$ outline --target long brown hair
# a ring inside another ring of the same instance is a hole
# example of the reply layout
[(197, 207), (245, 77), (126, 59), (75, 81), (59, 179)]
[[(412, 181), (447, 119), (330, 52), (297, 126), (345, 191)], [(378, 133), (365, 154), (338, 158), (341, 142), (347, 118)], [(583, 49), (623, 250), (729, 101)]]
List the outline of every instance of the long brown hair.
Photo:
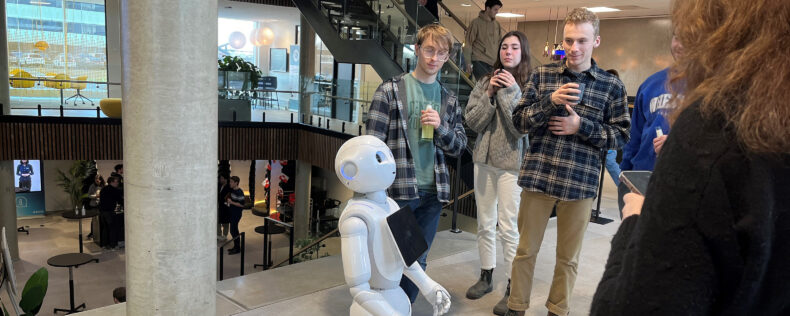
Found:
[(790, 0), (702, 0), (694, 1), (676, 0), (673, 5), (672, 16), (675, 35), (684, 47), (684, 52), (671, 69), (670, 88), (678, 105), (671, 118), (672, 123), (681, 112), (698, 101), (702, 113), (706, 118), (719, 117), (725, 119), (729, 127), (734, 127), (737, 139), (747, 150), (757, 153), (790, 153), (790, 89), (787, 85), (790, 80), (790, 55), (786, 52), (790, 44)]
[[(493, 68), (495, 70), (503, 68), (503, 65), (501, 61), (501, 56), (499, 52), (505, 39), (512, 37), (517, 37), (521, 47), (521, 61), (517, 66), (514, 74), (512, 74), (516, 80), (519, 86), (522, 90), (528, 81), (531, 73), (531, 60), (529, 44), (527, 37), (525, 34), (519, 31), (512, 31), (505, 34), (500, 40), (497, 52), (497, 59)], [(486, 79), (493, 75), (492, 72)]]

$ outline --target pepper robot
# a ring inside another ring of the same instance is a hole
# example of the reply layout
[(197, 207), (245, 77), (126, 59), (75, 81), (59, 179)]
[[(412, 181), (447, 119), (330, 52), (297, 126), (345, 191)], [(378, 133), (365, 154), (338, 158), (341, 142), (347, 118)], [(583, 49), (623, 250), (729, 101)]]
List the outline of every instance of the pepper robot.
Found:
[(347, 187), (357, 193), (346, 205), (339, 220), (339, 229), (341, 236), (342, 258), (345, 279), (354, 300), (350, 308), (350, 316), (385, 315), (411, 315), (411, 307), (410, 300), (399, 285), (403, 274), (415, 283), (424, 297), (433, 305), (433, 315), (441, 315), (446, 313), (450, 306), (450, 296), (446, 289), (430, 278), (415, 260), (408, 267), (386, 218), (401, 209), (396, 202), (387, 196), (385, 191), (393, 182), (395, 178), (396, 166), (394, 158), (386, 144), (374, 136), (367, 135), (353, 138), (342, 145), (335, 158), (335, 171), (341, 182)]

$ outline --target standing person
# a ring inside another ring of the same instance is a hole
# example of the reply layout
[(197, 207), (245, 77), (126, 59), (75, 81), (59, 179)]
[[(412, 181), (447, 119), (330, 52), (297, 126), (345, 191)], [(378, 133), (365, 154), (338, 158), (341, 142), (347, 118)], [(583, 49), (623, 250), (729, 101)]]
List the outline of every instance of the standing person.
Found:
[[(458, 156), (465, 147), (467, 141), (462, 122), (461, 110), (456, 96), (436, 79), (439, 71), (450, 56), (452, 41), (449, 30), (436, 23), (424, 27), (418, 32), (415, 53), (418, 58), (416, 69), (412, 72), (399, 75), (381, 84), (374, 95), (366, 125), (366, 133), (384, 141), (392, 151), (396, 161), (397, 176), (388, 193), (401, 207), (410, 206), (425, 236), (429, 249), (435, 236), (443, 203), (448, 203), (450, 196), (449, 174), (444, 155)], [(401, 285), (413, 304), (419, 289), (409, 280), (403, 277)], [(424, 270), (426, 266), (427, 250), (418, 260)]]
[(20, 164), (17, 166), (16, 173), (19, 177), (18, 182), (19, 180), (19, 188), (23, 190), (20, 191), (26, 192), (30, 191), (32, 186), (31, 175), (34, 175), (34, 171), (33, 166), (29, 164), (29, 160), (20, 160)]
[[(668, 136), (670, 129), (666, 116), (671, 106), (669, 102), (671, 95), (667, 89), (669, 67), (649, 76), (640, 86), (637, 93), (633, 111), (630, 142), (623, 148), (623, 158), (619, 168), (623, 170), (654, 170), (656, 158)], [(676, 61), (682, 55), (682, 46), (674, 35), (671, 42), (671, 54)]]
[(520, 238), (516, 256), (513, 263), (511, 295), (508, 302), (508, 315), (522, 315), (529, 306), (536, 259), (552, 209), (556, 206), (557, 220), (557, 244), (554, 274), (546, 305), (550, 315), (565, 315), (569, 313), (570, 299), (577, 273), (578, 262), (585, 230), (590, 219), (592, 202), (597, 192), (601, 167), (601, 150), (621, 148), (628, 140), (629, 118), (627, 108), (627, 96), (623, 83), (616, 77), (600, 69), (592, 58), (593, 49), (600, 45), (599, 18), (586, 8), (575, 8), (565, 17), (563, 47), (568, 55), (561, 62), (537, 67), (527, 85), (525, 94), (513, 115), (513, 123), (521, 133), (529, 133), (531, 142), (520, 171), (519, 184), (524, 190), (518, 219)]
[(671, 114), (672, 132), (661, 150), (645, 196), (628, 193), (625, 198), (624, 218), (612, 242), (608, 261), (591, 306), (590, 315), (788, 315), (790, 311), (790, 246), (790, 134), (787, 124), (790, 120), (790, 90), (786, 87), (790, 74), (790, 58), (783, 44), (790, 40), (790, 2), (770, 0), (737, 1), (700, 0), (672, 2), (672, 21), (675, 35), (685, 49), (670, 70)]
[(119, 189), (120, 181), (119, 177), (112, 176), (107, 179), (108, 185), (101, 190), (101, 196), (99, 204), (100, 218), (100, 231), (101, 245), (106, 249), (116, 248), (120, 239), (120, 230), (118, 226), (120, 219), (115, 216), (115, 212), (117, 208), (123, 205), (123, 192)]
[[(612, 149), (608, 149), (605, 158), (605, 166), (616, 187), (619, 186), (619, 174), (622, 172), (616, 160), (617, 156), (617, 150)], [(609, 69), (605, 71), (619, 78), (619, 72), (614, 69)], [(631, 137), (631, 142), (633, 139)]]
[(218, 200), (217, 204), (218, 210), (218, 235), (217, 239), (220, 241), (225, 241), (229, 232), (230, 224), (230, 211), (226, 201), (228, 195), (232, 191), (228, 182), (228, 175), (221, 172), (218, 178)]
[(481, 269), (479, 281), (467, 290), (466, 297), (470, 299), (477, 299), (493, 290), (492, 274), (496, 264), (496, 240), (497, 230), (502, 243), (505, 266), (503, 268), (508, 279), (506, 294), (494, 308), (494, 314), (503, 315), (507, 310), (507, 301), (510, 291), (510, 275), (512, 262), (515, 255), (519, 237), (517, 222), (518, 209), (520, 202), (521, 188), (517, 182), (524, 151), (528, 146), (527, 137), (513, 126), (512, 114), (522, 96), (522, 90), (528, 81), (531, 70), (528, 39), (522, 32), (513, 31), (504, 35), (500, 42), (500, 48), (497, 60), (494, 65), (495, 71), (478, 81), (470, 96), (464, 115), (467, 126), (478, 133), (473, 154), (474, 168), (474, 183), (478, 228), (477, 238)]
[(99, 206), (100, 196), (100, 192), (106, 186), (104, 178), (100, 174), (96, 174), (94, 178), (94, 182), (90, 186), (88, 190), (88, 194), (89, 200), (88, 204), (91, 208), (95, 208)]
[(497, 59), (499, 48), (498, 43), (501, 38), (501, 25), (496, 19), (496, 15), (503, 6), (501, 0), (487, 0), (485, 3), (485, 10), (479, 12), (479, 17), (471, 21), (466, 35), (464, 48), (463, 49), (464, 59), (467, 64), (465, 68), (467, 73), (473, 73), (475, 77), (479, 80), (493, 71), (492, 66)]
[(114, 166), (114, 172), (111, 173), (111, 177), (115, 177), (119, 179), (119, 189), (123, 190), (124, 175), (123, 164), (118, 164)]
[(245, 194), (239, 187), (240, 178), (236, 176), (232, 176), (230, 179), (230, 186), (231, 192), (226, 198), (226, 202), (229, 210), (230, 230), (231, 237), (234, 238), (234, 247), (228, 250), (228, 254), (231, 255), (237, 254), (241, 251), (240, 244), (240, 240), (236, 238), (239, 234), (239, 228), (238, 226), (241, 219), (245, 200)]

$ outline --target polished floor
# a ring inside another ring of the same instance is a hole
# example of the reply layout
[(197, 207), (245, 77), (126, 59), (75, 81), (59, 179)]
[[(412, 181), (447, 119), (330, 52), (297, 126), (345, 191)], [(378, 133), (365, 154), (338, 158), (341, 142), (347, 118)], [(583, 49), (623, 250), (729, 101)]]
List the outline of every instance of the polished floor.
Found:
[[(260, 268), (253, 270), (253, 264), (262, 262), (262, 237), (252, 230), (264, 220), (245, 211), (240, 228), (247, 233), (247, 249), (245, 261), (245, 276), (239, 277), (239, 256), (225, 256), (225, 280), (217, 283), (217, 315), (346, 315), (352, 300), (342, 277), (342, 267), (339, 256), (332, 256), (262, 272)], [(440, 230), (429, 257), (428, 274), (448, 289), (453, 297), (450, 315), (491, 315), (491, 308), (503, 295), (506, 282), (503, 271), (495, 269), (494, 278), (496, 286), (493, 292), (478, 300), (469, 300), (464, 297), (465, 290), (476, 281), (479, 273), (479, 264), (474, 233), (475, 220), (459, 215), (459, 226), (465, 232), (458, 234), (449, 233), (450, 215), (441, 219)], [(19, 225), (30, 226), (30, 235), (19, 234), (21, 260), (15, 262), (16, 275), (20, 291), (29, 276), (38, 268), (45, 265), (49, 271), (49, 288), (40, 315), (51, 315), (53, 307), (68, 307), (68, 269), (46, 266), (46, 259), (57, 254), (78, 251), (78, 224), (56, 215), (43, 218), (20, 220)], [(124, 284), (125, 270), (125, 255), (123, 250), (103, 250), (87, 239), (84, 250), (100, 259), (100, 263), (91, 263), (74, 270), (77, 304), (85, 302), (90, 310), (86, 315), (125, 315), (125, 305), (113, 305), (111, 290)], [(571, 315), (586, 315), (596, 286), (601, 276), (609, 249), (609, 242), (619, 225), (615, 199), (616, 190), (607, 176), (602, 202), (603, 217), (616, 220), (606, 225), (590, 224), (586, 234), (578, 270), (579, 274), (571, 301)], [(547, 310), (544, 306), (553, 271), (556, 240), (556, 221), (551, 219), (537, 261), (531, 308), (526, 315), (545, 315)], [(275, 240), (274, 262), (287, 255), (287, 239), (279, 235)], [(423, 298), (415, 302), (413, 315), (432, 315), (432, 308)], [(339, 251), (337, 240), (329, 240), (322, 253), (335, 254)], [(83, 227), (87, 235), (90, 220), (84, 220)], [(7, 299), (4, 292), (0, 299)]]

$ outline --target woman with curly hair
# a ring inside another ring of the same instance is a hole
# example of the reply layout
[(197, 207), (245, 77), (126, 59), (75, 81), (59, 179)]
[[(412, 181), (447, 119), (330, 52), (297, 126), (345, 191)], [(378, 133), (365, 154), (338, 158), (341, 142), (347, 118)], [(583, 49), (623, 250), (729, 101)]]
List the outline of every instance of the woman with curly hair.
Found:
[[(673, 131), (666, 140), (644, 198), (632, 193), (625, 196), (624, 219), (614, 239), (605, 272), (592, 302), (591, 315), (787, 315), (790, 310), (790, 213), (790, 90), (786, 86), (790, 79), (790, 55), (786, 50), (790, 43), (790, 1), (764, 0), (698, 0), (674, 2), (672, 12), (674, 31), (685, 52), (671, 69), (670, 89), (674, 91), (675, 108), (671, 118)], [(685, 96), (676, 98), (679, 90)]]

